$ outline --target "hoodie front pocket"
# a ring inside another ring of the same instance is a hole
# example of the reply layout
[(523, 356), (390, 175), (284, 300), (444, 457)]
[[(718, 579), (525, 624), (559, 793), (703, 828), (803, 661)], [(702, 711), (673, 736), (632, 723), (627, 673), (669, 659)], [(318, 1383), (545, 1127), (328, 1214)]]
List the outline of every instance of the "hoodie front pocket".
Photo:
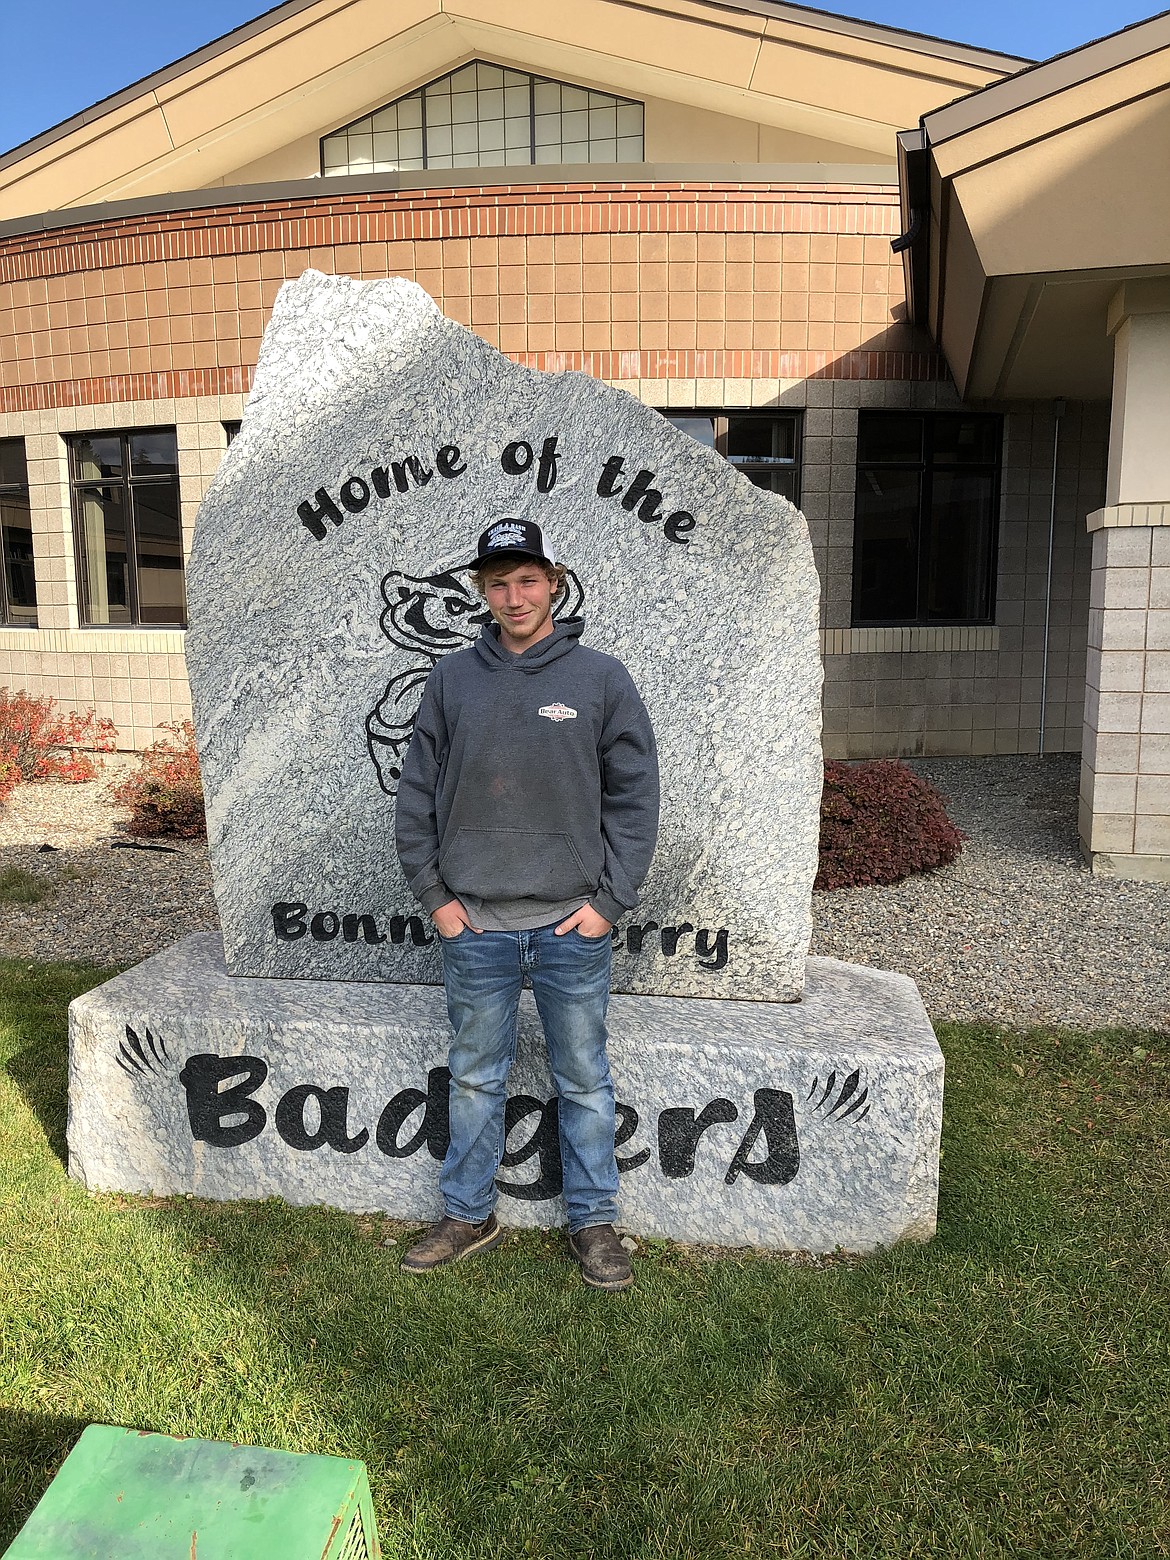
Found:
[(546, 902), (556, 902), (593, 891), (597, 885), (589, 877), (570, 836), (562, 831), (533, 831), (518, 829), (481, 829), (460, 827), (439, 858), (439, 867), (444, 882), (456, 895), (464, 893), (486, 900), (534, 899)]

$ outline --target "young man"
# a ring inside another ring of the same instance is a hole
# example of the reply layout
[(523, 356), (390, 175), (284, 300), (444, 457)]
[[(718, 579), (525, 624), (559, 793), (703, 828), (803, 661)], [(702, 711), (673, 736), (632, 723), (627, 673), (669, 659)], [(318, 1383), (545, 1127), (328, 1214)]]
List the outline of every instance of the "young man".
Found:
[(505, 1132), (506, 1080), (515, 1055), (517, 1010), (525, 975), (530, 979), (543, 1027), (555, 1086), (570, 1247), (588, 1285), (614, 1291), (633, 1283), (629, 1260), (613, 1228), (617, 1212), (614, 1093), (605, 1051), (612, 924), (635, 905), (656, 844), (659, 799), (656, 748), (648, 715), (629, 674), (617, 659), (581, 645), (582, 618), (553, 622), (552, 611), (566, 574), (549, 552), (538, 524), (505, 518), (483, 532), (469, 568), (493, 618), (473, 646), (439, 660), (427, 682), (398, 788), (395, 846), (412, 891), (433, 920), (441, 940), (447, 1006), (454, 1033), (450, 1054), (450, 1144), (439, 1178), (446, 1214), (403, 1259), (404, 1270), (419, 1273), (488, 1250), (503, 1238), (494, 1211)]

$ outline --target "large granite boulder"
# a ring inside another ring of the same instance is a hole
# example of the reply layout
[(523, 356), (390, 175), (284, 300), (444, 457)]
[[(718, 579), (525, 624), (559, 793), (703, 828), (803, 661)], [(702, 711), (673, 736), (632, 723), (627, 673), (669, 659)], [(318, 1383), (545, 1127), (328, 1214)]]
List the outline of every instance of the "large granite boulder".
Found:
[(538, 520), (572, 574), (564, 612), (584, 612), (587, 642), (624, 660), (646, 700), (660, 743), (664, 802), (659, 845), (639, 910), (615, 932), (614, 991), (790, 1001), (801, 994), (817, 853), (821, 779), (817, 578), (803, 516), (627, 394), (579, 373), (545, 374), (519, 366), (440, 312), (419, 286), (401, 279), (364, 283), (307, 272), (279, 293), (242, 425), (199, 511), (189, 574), (188, 664), (206, 795), (212, 864), (229, 971), (237, 975), (434, 983), (441, 977), (433, 930), (412, 901), (393, 852), (394, 788), (425, 678), (440, 656), (469, 644), (485, 619), (483, 604), (458, 569), (487, 523), (507, 516)]

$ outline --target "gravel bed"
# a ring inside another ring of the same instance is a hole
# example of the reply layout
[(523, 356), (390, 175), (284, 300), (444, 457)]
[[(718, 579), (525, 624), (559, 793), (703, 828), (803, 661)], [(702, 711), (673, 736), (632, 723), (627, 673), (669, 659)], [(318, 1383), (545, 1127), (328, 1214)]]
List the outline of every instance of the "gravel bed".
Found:
[[(942, 792), (952, 819), (968, 837), (961, 857), (949, 868), (889, 888), (843, 890), (815, 896), (812, 953), (909, 973), (917, 981), (932, 1020), (991, 1021), (1006, 1026), (1042, 1024), (1170, 1029), (1170, 887), (1093, 877), (1080, 860), (1076, 827), (1079, 760), (1063, 756), (917, 760), (912, 766)], [(103, 779), (76, 787), (56, 783), (18, 787), (0, 813), (0, 870), (15, 865), (44, 879), (52, 897), (31, 906), (0, 901), (0, 955), (127, 965), (160, 950), (189, 932), (217, 928), (206, 845), (201, 841), (166, 841), (167, 851), (126, 848), (125, 814), (108, 795), (122, 761), (111, 762)]]
[[(0, 870), (16, 867), (41, 879), (52, 894), (36, 904), (16, 904), (0, 899), (0, 955), (51, 961), (83, 961), (102, 965), (135, 963), (193, 931), (218, 929), (205, 840), (136, 841), (125, 831), (126, 810), (113, 801), (109, 790), (133, 759), (116, 756), (108, 760), (101, 778), (81, 785), (56, 782), (18, 785), (0, 811)], [(145, 843), (166, 847), (162, 850), (138, 848)]]
[(910, 766), (939, 790), (952, 820), (968, 836), (960, 857), (950, 866), (891, 887), (842, 890), (814, 895), (813, 953), (912, 974), (933, 1020), (989, 1021), (1007, 1026), (1049, 1024), (1083, 1028), (1111, 1026), (1170, 1029), (1170, 886), (1103, 878), (1090, 873), (1080, 857), (1077, 833), (1078, 757), (1059, 756), (916, 760)]

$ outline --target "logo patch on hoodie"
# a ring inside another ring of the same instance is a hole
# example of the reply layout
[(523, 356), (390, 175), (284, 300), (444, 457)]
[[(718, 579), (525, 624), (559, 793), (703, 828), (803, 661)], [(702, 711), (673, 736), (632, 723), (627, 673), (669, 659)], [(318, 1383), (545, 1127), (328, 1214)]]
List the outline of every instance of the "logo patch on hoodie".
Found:
[(553, 704), (541, 707), (538, 711), (539, 715), (557, 722), (577, 718), (578, 711), (558, 702)]

